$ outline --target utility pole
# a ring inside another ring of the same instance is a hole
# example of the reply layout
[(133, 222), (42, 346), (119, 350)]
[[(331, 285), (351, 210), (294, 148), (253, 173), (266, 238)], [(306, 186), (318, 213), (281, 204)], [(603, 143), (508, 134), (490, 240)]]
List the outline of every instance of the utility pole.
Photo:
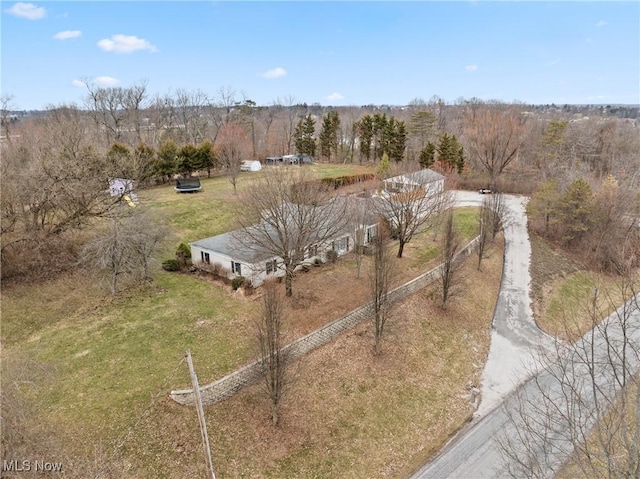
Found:
[(205, 460), (207, 467), (208, 477), (211, 479), (216, 479), (214, 472), (205, 419), (198, 381), (193, 365), (190, 351), (188, 349), (186, 353), (195, 399), (196, 407), (199, 422), (205, 456)]

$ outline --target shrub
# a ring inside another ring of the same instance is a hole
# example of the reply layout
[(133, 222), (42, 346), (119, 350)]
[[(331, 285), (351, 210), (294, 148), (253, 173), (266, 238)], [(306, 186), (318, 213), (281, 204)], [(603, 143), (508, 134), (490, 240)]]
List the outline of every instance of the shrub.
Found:
[(250, 296), (254, 294), (255, 290), (255, 288), (252, 283), (251, 281), (245, 281), (243, 285), (242, 284), (242, 288), (244, 291), (246, 296)]
[[(211, 271), (214, 276), (220, 276), (224, 268), (223, 267), (221, 263), (216, 262), (215, 264), (214, 262), (211, 268)], [(227, 274), (223, 275), (226, 276), (226, 275)]]
[(181, 268), (191, 264), (191, 251), (189, 245), (184, 243), (180, 243), (176, 251), (176, 259)]
[(338, 254), (336, 251), (332, 250), (331, 250), (326, 253), (327, 258), (327, 261), (331, 263), (335, 263), (336, 262), (338, 258)]
[(166, 271), (178, 271), (180, 270), (180, 266), (177, 260), (175, 259), (169, 259), (162, 262), (162, 268)]
[(245, 282), (247, 280), (242, 276), (236, 276), (238, 277), (234, 277), (231, 281), (231, 286), (234, 291), (241, 287)]

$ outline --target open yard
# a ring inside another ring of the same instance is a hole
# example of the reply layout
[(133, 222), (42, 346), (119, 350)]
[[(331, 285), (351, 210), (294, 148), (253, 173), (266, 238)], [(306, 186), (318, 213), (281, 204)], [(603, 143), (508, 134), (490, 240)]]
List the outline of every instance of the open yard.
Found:
[[(587, 270), (568, 255), (539, 236), (531, 234), (532, 250), (532, 284), (533, 308), (536, 321), (539, 327), (550, 334), (565, 340), (574, 340), (580, 337), (593, 327), (593, 320), (598, 321), (608, 315), (625, 300), (625, 294), (622, 290), (622, 281), (620, 277)], [(634, 279), (638, 279), (637, 271)], [(594, 309), (594, 295), (596, 300)]]
[[(175, 404), (166, 397), (171, 389), (189, 387), (189, 375), (183, 355), (190, 348), (201, 385), (218, 378), (254, 358), (253, 321), (258, 312), (260, 292), (246, 298), (219, 284), (196, 275), (162, 272), (158, 267), (153, 281), (130, 289), (113, 299), (104, 288), (78, 272), (45, 284), (13, 286), (2, 290), (2, 329), (3, 381), (17, 380), (30, 405), (23, 427), (36, 427), (48, 440), (24, 450), (67, 463), (65, 477), (94, 477), (100, 469), (105, 473), (99, 477), (199, 477), (203, 475), (202, 451), (195, 410)], [(477, 382), (488, 350), (490, 323), (501, 274), (501, 246), (497, 244), (483, 264), (483, 276), (476, 275), (474, 257), (467, 261), (463, 293), (445, 310), (439, 308), (435, 289), (423, 290), (401, 303), (392, 314), (379, 358), (372, 355), (372, 326), (366, 322), (295, 364), (295, 380), (283, 406), (281, 427), (275, 428), (269, 422), (268, 404), (258, 385), (206, 409), (217, 477), (405, 477), (467, 420), (472, 411), (466, 386)], [(289, 337), (299, 336), (367, 301), (367, 264), (358, 280), (353, 259), (347, 256), (339, 262), (299, 274), (294, 283), (294, 296), (289, 302), (287, 326)], [(168, 221), (174, 234), (164, 247), (164, 255), (171, 256), (177, 243), (223, 232), (233, 227), (233, 190), (223, 177), (203, 180), (204, 193), (178, 196), (169, 185), (141, 192), (139, 200)], [(421, 273), (437, 262), (437, 243), (432, 232), (425, 232), (408, 244), (400, 264), (398, 282)], [(463, 209), (458, 212), (459, 226), (468, 239), (474, 234), (475, 209)], [(239, 192), (246, 184), (241, 176)]]

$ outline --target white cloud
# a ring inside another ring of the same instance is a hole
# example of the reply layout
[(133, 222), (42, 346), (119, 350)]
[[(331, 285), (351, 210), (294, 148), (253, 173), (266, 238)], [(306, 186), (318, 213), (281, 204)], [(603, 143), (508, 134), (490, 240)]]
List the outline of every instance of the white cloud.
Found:
[(547, 67), (550, 67), (555, 65), (560, 64), (560, 60), (558, 59), (551, 61), (546, 64)]
[(157, 51), (156, 47), (145, 39), (142, 39), (135, 36), (130, 36), (121, 34), (117, 34), (108, 39), (102, 39), (96, 44), (102, 49), (109, 52), (124, 53), (130, 53), (139, 50), (148, 50), (153, 52)]
[(265, 72), (260, 75), (261, 76), (268, 79), (279, 78), (285, 76), (287, 73), (285, 69), (281, 67), (276, 67), (275, 69), (269, 70)]
[(326, 100), (333, 102), (335, 101), (339, 101), (344, 99), (344, 96), (339, 93), (335, 92), (326, 97)]
[(94, 84), (101, 87), (111, 87), (116, 85), (120, 83), (121, 82), (117, 79), (112, 77), (106, 76), (98, 76), (100, 77), (96, 77), (93, 81)]
[(603, 20), (600, 20), (600, 21), (596, 23), (596, 27), (601, 27), (607, 25), (607, 22)]
[(465, 65), (465, 70), (469, 72), (474, 72), (478, 70), (478, 65), (467, 65), (466, 67)]
[(63, 40), (74, 38), (81, 36), (81, 31), (77, 30), (73, 31), (67, 30), (68, 31), (63, 31), (56, 33), (53, 37), (54, 39)]
[(32, 3), (28, 3), (18, 2), (10, 8), (5, 11), (8, 13), (13, 14), (13, 15), (31, 20), (36, 20), (44, 18), (46, 15), (46, 9), (43, 7), (38, 7)]
[[(120, 80), (113, 77), (105, 76), (99, 76), (88, 82), (91, 84), (100, 87), (112, 87), (120, 83)], [(85, 88), (87, 85), (87, 81), (74, 79), (72, 82), (72, 86), (77, 87)]]

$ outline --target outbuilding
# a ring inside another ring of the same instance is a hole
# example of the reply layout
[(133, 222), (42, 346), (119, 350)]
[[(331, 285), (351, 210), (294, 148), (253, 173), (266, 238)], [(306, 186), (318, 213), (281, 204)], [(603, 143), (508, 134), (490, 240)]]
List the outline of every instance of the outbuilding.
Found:
[(242, 171), (246, 171), (253, 172), (260, 171), (262, 168), (260, 161), (254, 160), (252, 161), (244, 161), (242, 162), (240, 170)]

